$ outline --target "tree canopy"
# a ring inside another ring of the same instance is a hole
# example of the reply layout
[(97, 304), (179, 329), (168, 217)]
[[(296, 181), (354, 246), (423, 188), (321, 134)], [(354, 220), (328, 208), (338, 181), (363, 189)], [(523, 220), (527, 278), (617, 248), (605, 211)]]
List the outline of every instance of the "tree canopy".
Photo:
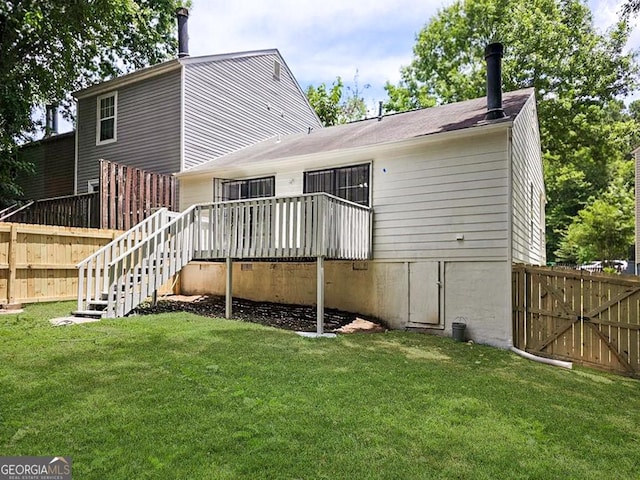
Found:
[(318, 115), (324, 126), (330, 126), (363, 119), (366, 117), (367, 111), (366, 104), (363, 97), (363, 91), (369, 88), (369, 83), (362, 86), (359, 83), (359, 74), (356, 69), (353, 86), (349, 85), (345, 86), (339, 75), (329, 88), (324, 82), (318, 86), (309, 85), (305, 93), (311, 105)]
[(68, 105), (69, 93), (97, 81), (165, 60), (175, 53), (177, 45), (175, 38), (175, 12), (181, 2), (174, 0), (105, 0), (101, 1), (81, 0), (23, 0), (15, 2), (0, 2), (0, 117), (0, 203), (19, 194), (19, 188), (12, 182), (16, 172), (30, 168), (15, 157), (16, 145), (32, 138), (41, 124), (32, 117), (34, 107), (47, 103)]
[(638, 79), (638, 67), (634, 53), (623, 53), (629, 34), (628, 24), (622, 20), (606, 33), (596, 31), (589, 7), (582, 0), (532, 0), (526, 3), (515, 0), (460, 0), (438, 12), (418, 34), (412, 63), (402, 68), (400, 84), (386, 86), (389, 96), (388, 109), (398, 111), (479, 97), (485, 95), (485, 72), (484, 47), (494, 41), (504, 42), (503, 87), (506, 92), (533, 85), (536, 91), (548, 199), (547, 228), (548, 258), (552, 259), (572, 220), (590, 199), (605, 191), (616, 172), (610, 166), (624, 159), (631, 150), (632, 136), (637, 129), (617, 100), (636, 88)]
[(569, 226), (557, 252), (558, 259), (572, 263), (583, 263), (596, 259), (601, 260), (605, 263), (612, 260), (626, 258), (634, 239), (635, 226), (634, 222), (635, 200), (632, 189), (624, 180), (625, 175), (621, 175), (597, 198), (590, 198), (586, 207), (580, 210)]

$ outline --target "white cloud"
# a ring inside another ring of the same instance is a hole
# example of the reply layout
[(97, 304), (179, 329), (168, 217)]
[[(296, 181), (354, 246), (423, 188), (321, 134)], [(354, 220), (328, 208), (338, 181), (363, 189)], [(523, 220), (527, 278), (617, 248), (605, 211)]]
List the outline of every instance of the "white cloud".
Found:
[[(338, 75), (348, 85), (353, 85), (353, 77), (358, 68), (360, 87), (370, 83), (372, 87), (364, 91), (364, 97), (369, 105), (386, 98), (383, 87), (386, 82), (397, 83), (400, 77), (400, 67), (410, 63), (416, 34), (439, 9), (451, 4), (454, 0), (369, 0), (365, 3), (351, 0), (325, 0), (321, 2), (306, 0), (221, 0), (214, 2), (210, 0), (193, 0), (189, 19), (190, 53), (195, 56), (274, 48), (278, 48), (298, 81), (304, 86), (308, 84), (332, 83)], [(602, 33), (617, 21), (622, 0), (589, 0), (595, 24)], [(640, 18), (635, 18), (629, 45), (631, 49), (640, 49)]]
[(201, 55), (270, 48), (278, 48), (300, 84), (330, 83), (339, 75), (347, 83), (351, 83), (357, 68), (360, 73), (360, 82), (371, 84), (376, 97), (385, 95), (382, 89), (387, 80), (395, 84), (399, 79), (399, 69), (410, 62), (416, 34), (439, 8), (452, 2), (417, 2), (413, 0), (371, 0), (367, 3), (344, 0), (327, 0), (321, 3), (309, 0), (285, 0), (209, 3), (202, 0), (194, 0), (189, 23), (191, 55)]
[[(440, 8), (452, 4), (453, 0), (428, 1), (402, 0), (370, 0), (366, 3), (349, 0), (326, 0), (322, 2), (307, 0), (258, 0), (210, 2), (205, 0), (194, 0), (189, 22), (191, 54), (195, 56), (239, 51), (278, 48), (300, 84), (330, 83), (339, 75), (348, 84), (352, 82), (356, 69), (360, 72), (359, 82), (373, 85), (369, 92), (374, 99), (382, 99), (386, 96), (382, 86), (388, 81), (395, 83), (399, 80), (400, 67), (410, 62), (416, 34)], [(603, 32), (617, 21), (622, 0), (589, 0), (596, 26)], [(640, 44), (640, 29), (637, 18), (628, 48), (638, 48)]]

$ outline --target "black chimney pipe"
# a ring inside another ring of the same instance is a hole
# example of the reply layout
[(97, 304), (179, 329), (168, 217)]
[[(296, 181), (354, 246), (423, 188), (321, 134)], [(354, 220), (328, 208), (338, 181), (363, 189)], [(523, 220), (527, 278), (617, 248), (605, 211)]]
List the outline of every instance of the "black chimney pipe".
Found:
[(187, 8), (183, 7), (176, 10), (178, 29), (178, 41), (179, 45), (178, 52), (178, 57), (181, 58), (189, 56), (189, 50), (188, 45), (189, 41), (188, 30), (188, 21), (189, 13)]
[(485, 58), (487, 65), (487, 79), (486, 83), (487, 97), (487, 112), (485, 118), (487, 120), (494, 120), (506, 117), (502, 103), (502, 79), (501, 62), (504, 52), (504, 46), (500, 43), (491, 43), (485, 49)]
[(45, 107), (45, 136), (56, 135), (58, 132), (57, 106), (52, 104), (47, 104)]

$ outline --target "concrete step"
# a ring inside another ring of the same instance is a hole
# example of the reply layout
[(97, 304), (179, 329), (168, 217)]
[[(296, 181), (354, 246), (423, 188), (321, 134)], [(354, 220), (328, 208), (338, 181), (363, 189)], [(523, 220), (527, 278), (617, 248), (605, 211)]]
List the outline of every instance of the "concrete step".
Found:
[(88, 302), (91, 311), (92, 310), (104, 310), (107, 306), (109, 301), (105, 300), (92, 300)]
[(100, 310), (85, 310), (83, 311), (74, 311), (72, 312), (73, 316), (87, 318), (102, 318), (104, 313), (104, 311)]

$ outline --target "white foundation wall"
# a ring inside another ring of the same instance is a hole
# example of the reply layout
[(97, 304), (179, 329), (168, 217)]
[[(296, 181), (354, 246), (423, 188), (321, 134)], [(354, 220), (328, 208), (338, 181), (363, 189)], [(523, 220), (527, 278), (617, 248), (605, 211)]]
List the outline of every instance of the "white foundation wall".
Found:
[[(450, 336), (453, 321), (467, 323), (466, 338), (476, 342), (506, 348), (511, 345), (511, 272), (507, 262), (443, 262), (440, 301), (440, 323), (436, 325), (424, 325), (423, 331)], [(339, 309), (380, 319), (393, 329), (404, 329), (409, 326), (410, 288), (409, 262), (395, 261), (370, 261), (366, 262), (338, 261), (325, 261), (325, 307)], [(233, 263), (233, 297), (251, 300), (293, 304), (316, 305), (316, 263), (251, 263), (238, 261)], [(180, 273), (180, 292), (185, 295), (202, 294), (225, 295), (225, 263), (191, 262)], [(420, 327), (412, 322), (411, 327)]]
[(446, 262), (445, 267), (445, 289), (444, 293), (445, 313), (445, 335), (451, 335), (452, 322), (461, 322), (466, 324), (465, 337), (475, 342), (504, 348), (512, 347), (511, 266), (506, 262)]

